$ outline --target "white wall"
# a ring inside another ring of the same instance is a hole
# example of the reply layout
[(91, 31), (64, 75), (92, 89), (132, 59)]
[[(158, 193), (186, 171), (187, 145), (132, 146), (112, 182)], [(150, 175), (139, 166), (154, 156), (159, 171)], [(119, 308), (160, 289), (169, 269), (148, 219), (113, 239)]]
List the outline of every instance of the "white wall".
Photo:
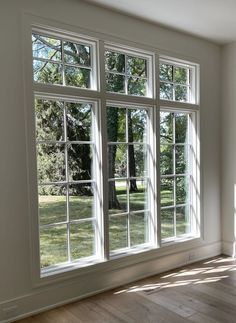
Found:
[[(1, 45), (0, 56), (1, 65), (0, 72), (0, 103), (1, 107), (0, 128), (1, 147), (0, 154), (0, 248), (0, 321), (12, 317), (38, 310), (43, 307), (61, 303), (65, 301), (117, 285), (180, 265), (184, 264), (191, 259), (191, 261), (220, 253), (220, 243), (221, 237), (220, 224), (220, 48), (210, 42), (158, 27), (154, 25), (75, 0), (9, 0), (0, 2), (0, 41)], [(139, 258), (139, 265), (135, 265), (136, 258), (129, 258), (114, 262), (116, 269), (111, 264), (101, 264), (96, 274), (92, 271), (82, 276), (75, 276), (62, 282), (52, 283), (36, 288), (31, 281), (29, 216), (27, 194), (27, 162), (23, 87), (22, 26), (24, 22), (24, 13), (35, 15), (77, 27), (81, 27), (89, 30), (111, 35), (155, 47), (199, 62), (201, 66), (201, 152), (202, 174), (202, 213), (204, 217), (204, 240), (191, 243), (179, 244), (175, 249), (173, 247), (151, 252)], [(234, 134), (233, 119), (234, 114), (233, 105), (234, 97), (231, 104), (228, 108), (231, 114), (227, 116), (227, 121), (232, 127), (227, 129), (225, 140), (228, 141), (229, 148)], [(230, 187), (234, 184), (233, 178), (236, 174), (233, 170), (234, 157), (226, 159), (227, 167), (233, 171), (226, 178)], [(229, 239), (228, 232), (231, 228), (231, 221), (228, 230), (224, 224), (224, 233)], [(227, 208), (227, 219), (231, 217), (232, 210)], [(12, 306), (18, 306), (7, 313), (3, 311)], [(233, 81), (236, 77), (235, 64), (232, 68), (234, 72)], [(225, 201), (230, 198), (227, 194)], [(232, 95), (236, 93), (232, 88)]]
[(236, 156), (235, 140), (236, 136), (236, 43), (226, 45), (222, 50), (222, 125), (222, 170), (221, 174), (222, 180), (222, 229), (223, 251), (231, 256), (235, 251), (236, 231), (235, 233), (236, 211)]

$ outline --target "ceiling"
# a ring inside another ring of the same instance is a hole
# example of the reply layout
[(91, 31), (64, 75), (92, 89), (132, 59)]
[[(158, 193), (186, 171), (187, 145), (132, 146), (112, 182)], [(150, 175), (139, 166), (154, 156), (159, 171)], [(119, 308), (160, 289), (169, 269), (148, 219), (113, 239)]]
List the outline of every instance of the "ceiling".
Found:
[(85, 0), (88, 2), (94, 3), (130, 15), (167, 27), (210, 40), (219, 44), (225, 44), (231, 42), (236, 41), (236, 0), (150, 0)]

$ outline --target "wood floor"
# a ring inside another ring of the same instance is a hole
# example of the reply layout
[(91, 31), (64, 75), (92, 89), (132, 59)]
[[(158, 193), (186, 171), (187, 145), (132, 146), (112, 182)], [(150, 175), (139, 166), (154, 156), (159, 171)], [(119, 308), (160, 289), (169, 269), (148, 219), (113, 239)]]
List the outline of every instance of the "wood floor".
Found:
[(19, 321), (17, 323), (88, 323), (92, 322), (99, 323), (114, 323), (118, 322), (137, 323), (181, 323), (188, 322), (211, 323), (217, 322), (228, 323), (236, 323), (236, 260), (222, 256), (204, 261), (180, 268), (179, 269), (130, 284), (118, 289), (114, 290), (77, 302)]

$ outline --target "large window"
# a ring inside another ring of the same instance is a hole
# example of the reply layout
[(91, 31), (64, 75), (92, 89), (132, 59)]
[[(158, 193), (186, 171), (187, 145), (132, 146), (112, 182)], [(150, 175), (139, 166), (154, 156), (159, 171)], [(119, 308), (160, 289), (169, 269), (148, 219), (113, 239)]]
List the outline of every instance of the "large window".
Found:
[[(198, 233), (199, 213), (197, 198), (199, 195), (197, 129), (196, 122), (199, 108), (196, 104), (196, 65), (190, 63), (160, 58), (160, 71), (155, 71), (155, 64), (157, 53), (119, 46), (94, 39), (45, 30), (33, 29), (32, 39), (33, 77), (34, 84), (37, 175), (39, 243), (41, 274), (48, 274), (71, 268), (83, 266), (137, 252), (158, 248), (166, 242), (196, 237)], [(160, 90), (153, 89), (155, 84)], [(160, 98), (154, 97), (159, 92)]]

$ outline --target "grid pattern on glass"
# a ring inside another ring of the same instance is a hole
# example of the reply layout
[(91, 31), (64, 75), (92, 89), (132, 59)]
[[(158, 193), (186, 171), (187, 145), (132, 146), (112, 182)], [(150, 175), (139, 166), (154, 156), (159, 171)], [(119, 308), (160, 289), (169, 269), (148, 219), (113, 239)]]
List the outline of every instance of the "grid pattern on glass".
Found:
[(148, 232), (149, 218), (150, 213), (148, 199), (149, 184), (150, 182), (148, 166), (149, 150), (148, 120), (149, 116), (148, 109), (138, 107), (122, 106), (107, 106), (107, 126), (108, 148), (108, 172), (109, 176), (108, 185), (109, 218), (110, 252), (117, 252), (121, 249), (128, 248), (149, 242)]
[(170, 100), (182, 102), (190, 102), (191, 82), (191, 69), (185, 66), (173, 64), (167, 61), (160, 61), (159, 70), (160, 94), (160, 99), (166, 100)]
[(39, 83), (52, 84), (57, 84), (66, 86), (70, 86), (82, 88), (91, 88), (91, 81), (93, 68), (91, 62), (92, 46), (90, 45), (63, 40), (55, 37), (45, 36), (37, 34), (32, 34), (33, 71), (34, 81)]
[(107, 49), (105, 52), (105, 59), (106, 81), (106, 90), (109, 92), (121, 93), (130, 95), (141, 96), (147, 96), (148, 88), (148, 77), (149, 79), (148, 70), (148, 59), (137, 56), (130, 55), (128, 54)]
[(189, 122), (190, 114), (183, 112), (176, 112), (160, 111), (160, 165), (161, 181), (160, 185), (161, 211), (161, 231), (162, 239), (174, 238), (191, 233), (191, 215), (190, 217), (191, 207), (191, 153), (192, 147), (190, 137), (190, 131)]
[(93, 168), (95, 144), (93, 139), (94, 107), (92, 103), (69, 102), (57, 99), (47, 99), (35, 98), (36, 131), (38, 180), (40, 238), (41, 268), (77, 260), (86, 257), (95, 256), (95, 235), (96, 219), (95, 215), (96, 205), (96, 186)]

